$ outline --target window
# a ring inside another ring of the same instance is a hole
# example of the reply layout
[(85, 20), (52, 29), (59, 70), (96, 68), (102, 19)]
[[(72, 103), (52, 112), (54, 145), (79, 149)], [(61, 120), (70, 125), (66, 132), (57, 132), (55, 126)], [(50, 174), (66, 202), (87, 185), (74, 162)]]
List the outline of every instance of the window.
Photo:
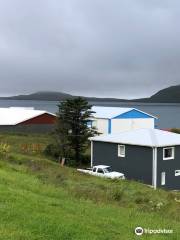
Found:
[(125, 157), (125, 145), (118, 145), (118, 156), (121, 157)]
[(111, 167), (106, 167), (108, 168), (104, 168), (104, 172), (107, 173), (113, 172), (112, 171)]
[(167, 160), (174, 159), (174, 147), (166, 147), (168, 148), (163, 148), (163, 160)]
[(88, 120), (90, 121), (87, 121), (87, 125), (90, 129), (92, 126), (92, 121)]
[(96, 172), (96, 168), (93, 168), (93, 172)]
[(163, 172), (161, 174), (161, 185), (165, 185), (165, 178), (166, 174), (167, 173)]
[(97, 172), (100, 173), (104, 174), (104, 173), (103, 169), (100, 168), (99, 167)]
[(180, 170), (175, 170), (175, 176), (180, 176)]

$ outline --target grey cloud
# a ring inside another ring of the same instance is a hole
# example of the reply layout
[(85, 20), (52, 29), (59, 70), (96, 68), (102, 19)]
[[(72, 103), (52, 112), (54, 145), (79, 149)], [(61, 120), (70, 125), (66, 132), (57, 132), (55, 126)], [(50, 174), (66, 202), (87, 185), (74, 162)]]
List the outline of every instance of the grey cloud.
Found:
[(180, 13), (180, 2), (176, 0), (153, 1), (135, 0), (85, 0), (60, 0), (33, 0), (29, 1), (17, 0), (0, 0), (0, 79), (2, 83), (0, 90), (0, 95), (9, 94), (27, 93), (42, 90), (58, 90), (80, 95), (128, 98), (149, 96), (161, 88), (180, 83), (179, 78), (180, 52), (180, 31), (179, 27)]

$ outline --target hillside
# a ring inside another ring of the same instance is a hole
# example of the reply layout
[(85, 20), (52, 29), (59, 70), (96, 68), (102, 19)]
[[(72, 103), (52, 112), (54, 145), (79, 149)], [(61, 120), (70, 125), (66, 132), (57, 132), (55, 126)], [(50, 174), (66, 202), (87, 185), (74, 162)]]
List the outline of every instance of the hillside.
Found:
[(162, 90), (161, 90), (152, 96), (150, 97), (149, 101), (152, 102), (159, 102), (164, 103), (162, 102), (175, 103), (180, 103), (180, 85), (176, 85), (178, 86), (172, 86), (168, 88), (166, 88)]
[(73, 97), (72, 95), (60, 92), (51, 92), (47, 91), (49, 92), (43, 91), (45, 92), (38, 92), (26, 95), (20, 95), (9, 97), (1, 97), (0, 99), (4, 99), (21, 100), (33, 100), (48, 101), (46, 100), (51, 101), (58, 101)]
[[(67, 99), (68, 98), (73, 98), (78, 97), (72, 95), (60, 92), (54, 92), (48, 91), (50, 92), (43, 91), (42, 91), (34, 93), (25, 95), (20, 95), (9, 97), (0, 97), (0, 99), (6, 100), (30, 100), (47, 101), (62, 101)], [(105, 98), (87, 97), (83, 97), (85, 98), (89, 101), (101, 101), (99, 102), (108, 101), (127, 101), (122, 99), (109, 98)]]
[[(43, 148), (50, 140), (48, 135), (12, 135), (4, 134), (0, 136), (2, 140), (10, 145), (10, 152), (8, 156), (1, 156), (0, 163), (0, 239), (5, 240), (14, 240), (25, 239), (36, 240), (41, 239), (48, 240), (100, 240), (137, 239), (134, 233), (134, 228), (138, 226), (153, 229), (162, 228), (173, 229), (174, 233), (169, 235), (151, 235), (150, 239), (177, 239), (180, 234), (180, 204), (174, 201), (175, 197), (180, 199), (180, 193), (159, 190), (155, 191), (149, 187), (137, 182), (129, 181), (117, 181), (107, 180), (85, 175), (79, 173), (74, 169), (66, 167), (62, 168), (58, 164), (47, 159), (40, 151), (36, 152), (30, 148), (35, 144), (40, 144)], [(141, 239), (149, 239), (148, 236), (143, 235)]]

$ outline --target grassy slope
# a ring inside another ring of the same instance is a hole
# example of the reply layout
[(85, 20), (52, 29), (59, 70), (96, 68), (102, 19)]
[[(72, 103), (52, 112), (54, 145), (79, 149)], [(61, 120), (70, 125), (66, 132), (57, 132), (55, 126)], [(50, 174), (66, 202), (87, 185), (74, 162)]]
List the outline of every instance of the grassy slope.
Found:
[[(169, 228), (174, 230), (174, 234), (170, 235), (144, 235), (141, 239), (179, 239), (180, 233), (180, 204), (174, 201), (175, 196), (180, 199), (180, 194), (161, 190), (155, 191), (145, 185), (131, 181), (116, 181), (106, 180), (80, 174), (74, 170), (66, 167), (62, 168), (57, 164), (45, 159), (42, 154), (32, 153), (34, 152), (23, 153), (21, 147), (21, 143), (40, 143), (47, 144), (49, 138), (42, 136), (29, 136), (3, 135), (0, 138), (7, 142), (11, 145), (12, 152), (7, 159), (1, 158), (0, 164), (0, 239), (6, 240), (33, 239), (49, 239), (53, 240), (60, 239), (78, 239), (76, 240), (85, 239), (124, 239), (139, 239), (133, 233), (135, 226), (140, 226), (148, 228)], [(158, 207), (160, 202), (164, 205)]]

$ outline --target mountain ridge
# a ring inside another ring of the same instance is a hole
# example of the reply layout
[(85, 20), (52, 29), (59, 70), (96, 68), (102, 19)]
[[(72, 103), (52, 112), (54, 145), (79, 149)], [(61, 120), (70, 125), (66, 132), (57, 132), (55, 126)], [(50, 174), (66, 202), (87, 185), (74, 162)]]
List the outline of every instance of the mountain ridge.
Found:
[[(176, 86), (171, 86), (163, 89), (159, 91), (151, 96), (146, 98), (133, 99), (129, 100), (128, 99), (110, 98), (109, 98), (87, 97), (83, 96), (85, 98), (89, 101), (104, 102), (104, 101), (125, 102), (130, 102), (151, 103), (180, 103), (180, 85), (174, 85)], [(19, 95), (8, 97), (0, 97), (0, 100), (29, 100), (48, 101), (62, 101), (67, 99), (68, 98), (72, 98), (79, 97), (67, 93), (54, 91), (40, 91), (30, 94)]]

